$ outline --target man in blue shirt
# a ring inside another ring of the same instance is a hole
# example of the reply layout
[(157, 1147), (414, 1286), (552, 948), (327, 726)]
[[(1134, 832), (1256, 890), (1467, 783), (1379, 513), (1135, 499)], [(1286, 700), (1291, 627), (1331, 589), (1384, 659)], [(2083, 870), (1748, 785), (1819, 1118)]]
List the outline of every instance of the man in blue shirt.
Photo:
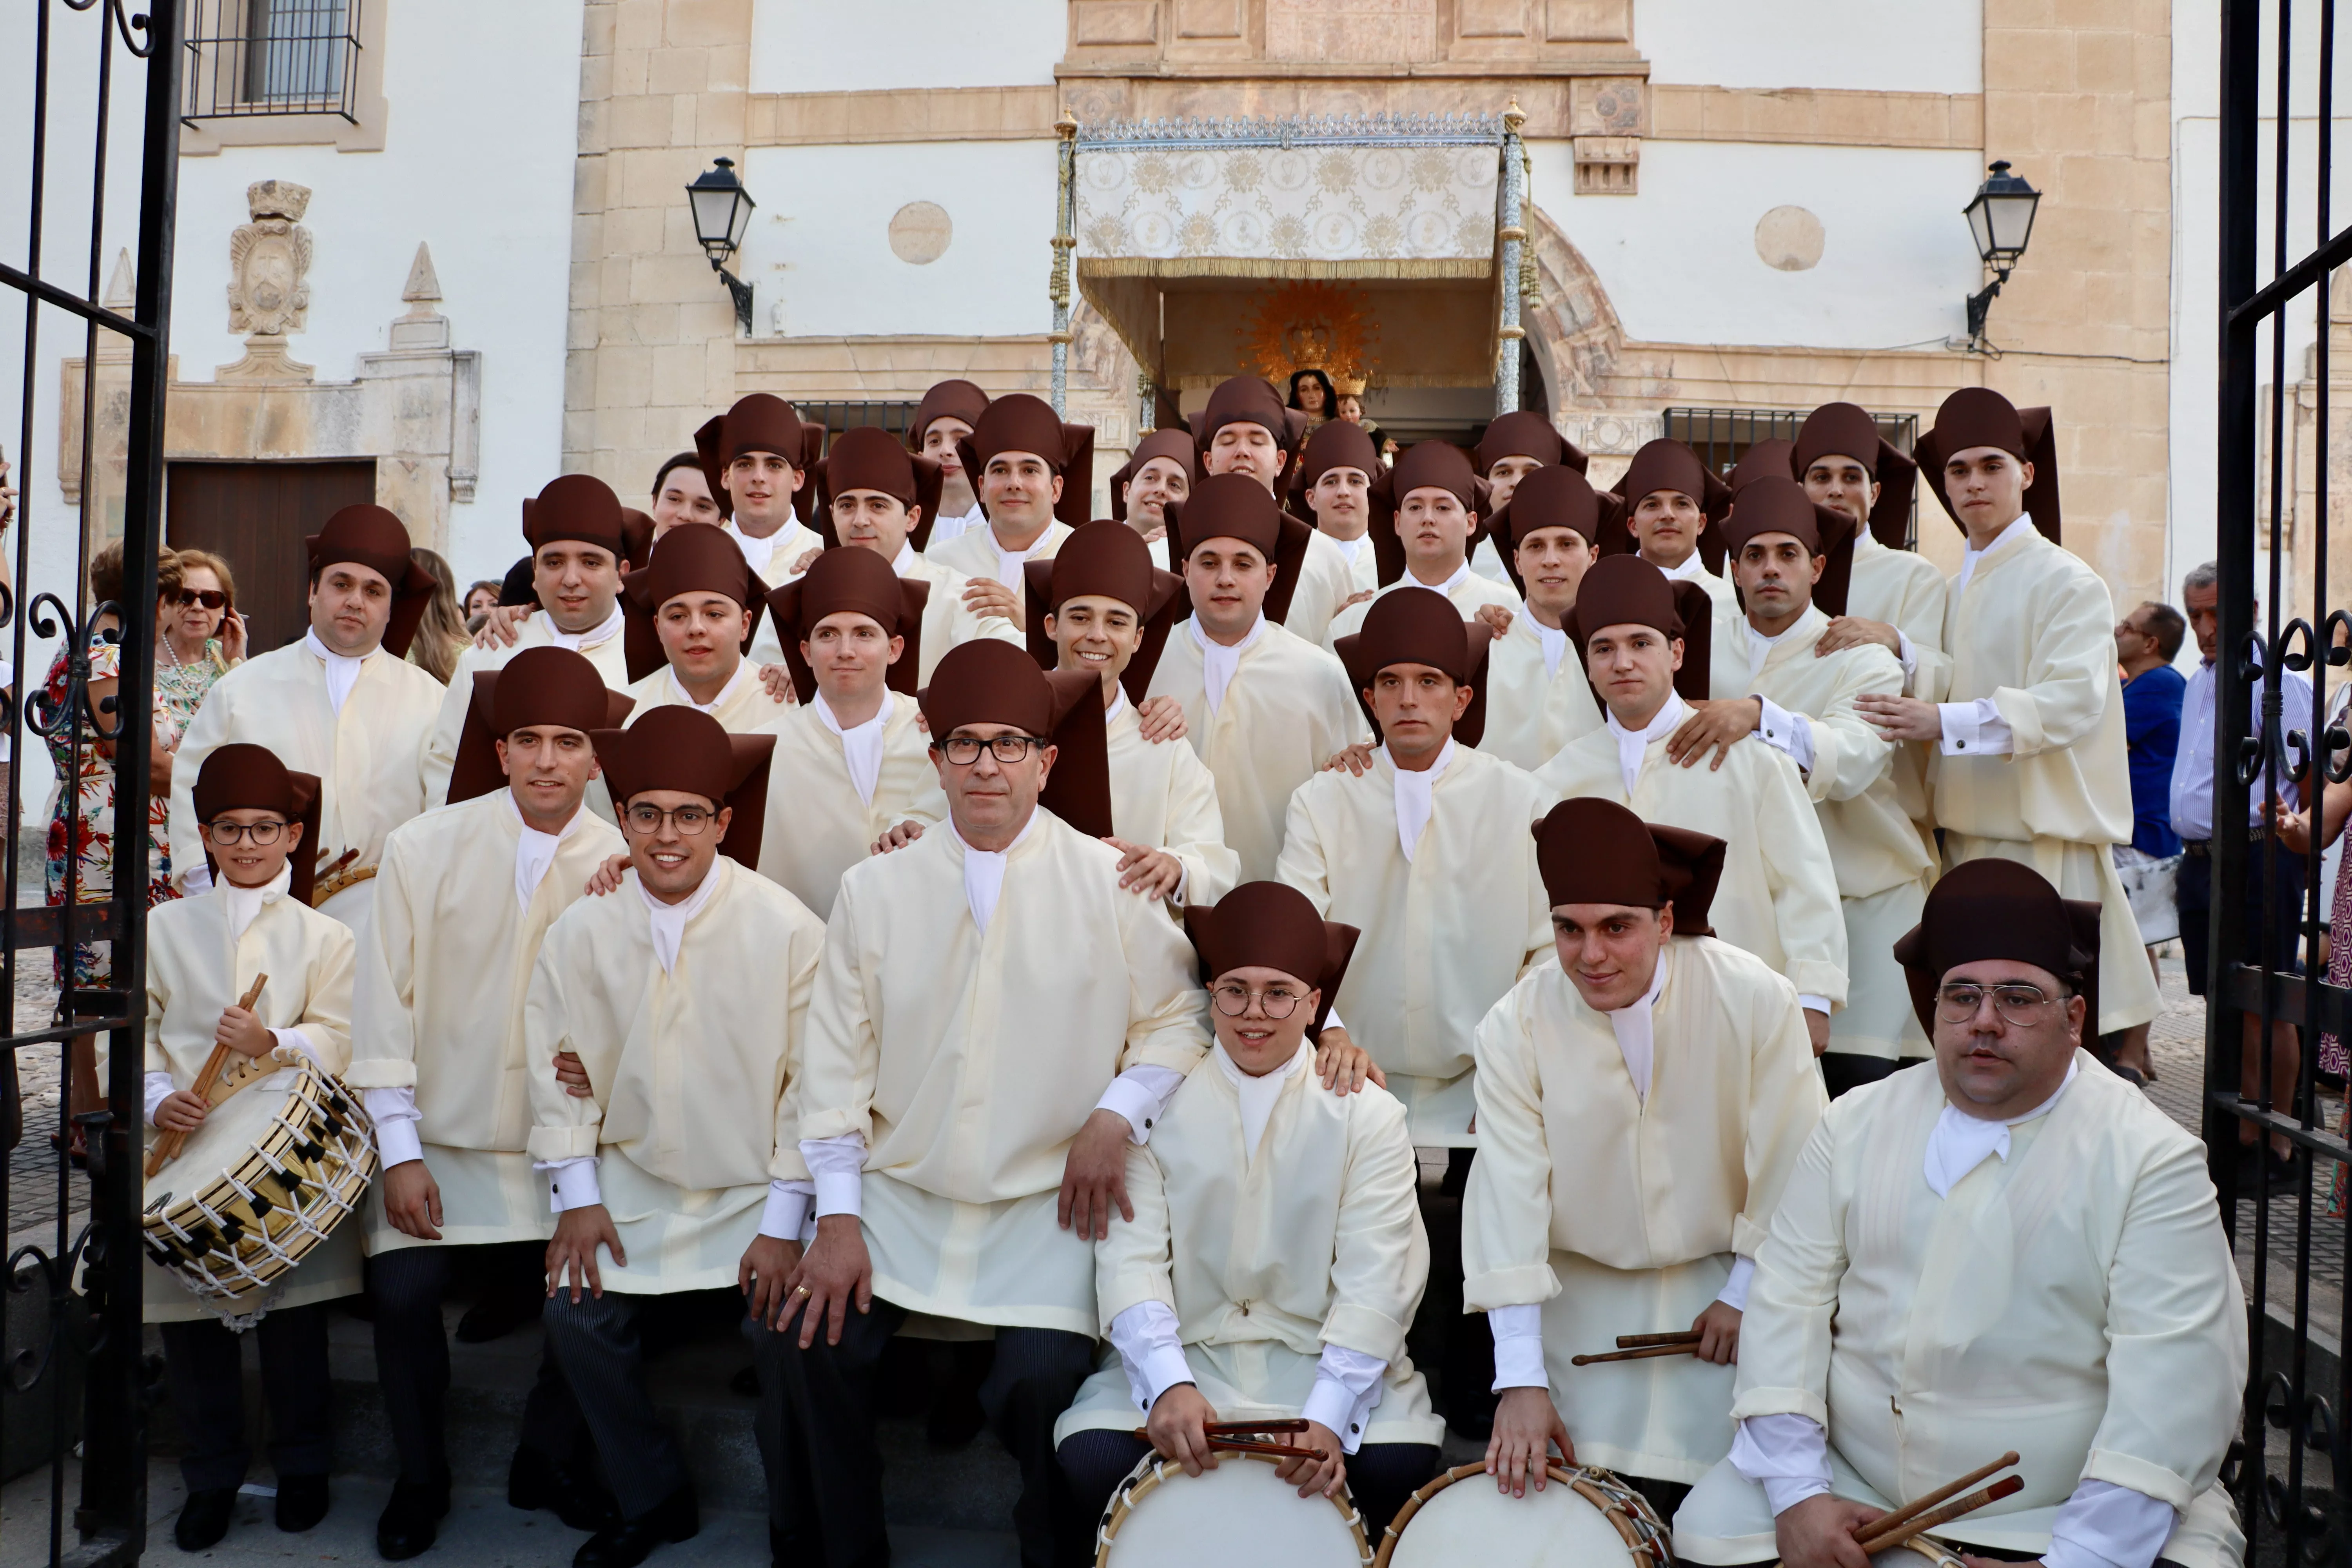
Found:
[[(2122, 679), (2127, 754), (2135, 816), (2133, 841), (2114, 847), (2114, 858), (2154, 969), (2157, 944), (2179, 937), (2180, 926), (2174, 896), (2183, 847), (2170, 822), (2169, 798), (2186, 680), (2172, 666), (2187, 634), (2186, 619), (2173, 606), (2145, 601), (2116, 625), (2115, 632)], [(2148, 1024), (2122, 1032), (2115, 1042), (2114, 1065), (2125, 1077), (2145, 1080), (2155, 1076), (2147, 1055)]]

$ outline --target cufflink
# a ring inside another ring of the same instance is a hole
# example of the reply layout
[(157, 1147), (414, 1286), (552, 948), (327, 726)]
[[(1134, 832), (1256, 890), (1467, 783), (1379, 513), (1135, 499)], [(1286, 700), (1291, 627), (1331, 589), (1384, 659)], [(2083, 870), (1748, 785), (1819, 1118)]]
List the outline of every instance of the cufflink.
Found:
[(1144, 1125), (1147, 1131), (1151, 1130), (1156, 1124), (1153, 1119), (1146, 1119)]
[(1955, 740), (1954, 744), (1956, 750), (1965, 750), (1967, 743), (1965, 740)]

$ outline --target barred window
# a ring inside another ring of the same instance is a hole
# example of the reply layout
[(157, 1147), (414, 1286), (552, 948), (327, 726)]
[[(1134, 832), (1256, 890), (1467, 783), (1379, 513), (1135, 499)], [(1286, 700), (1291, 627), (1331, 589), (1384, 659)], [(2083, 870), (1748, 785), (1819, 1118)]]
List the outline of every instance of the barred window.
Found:
[(332, 113), (352, 121), (362, 0), (189, 0), (187, 100), (183, 117), (188, 121), (257, 115)]
[[(1714, 471), (1727, 479), (1742, 456), (1753, 446), (1770, 439), (1795, 440), (1808, 411), (1786, 410), (1670, 407), (1663, 412), (1663, 435), (1689, 445)], [(1875, 415), (1880, 437), (1906, 455), (1915, 451), (1918, 420), (1916, 415)], [(1906, 547), (1916, 549), (1918, 493), (1915, 488)]]

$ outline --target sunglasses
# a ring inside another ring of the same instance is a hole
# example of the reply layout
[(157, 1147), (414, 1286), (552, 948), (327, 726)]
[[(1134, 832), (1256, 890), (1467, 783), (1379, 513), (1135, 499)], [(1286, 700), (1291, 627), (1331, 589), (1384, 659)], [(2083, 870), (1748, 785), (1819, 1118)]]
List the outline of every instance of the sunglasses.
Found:
[(213, 590), (197, 590), (183, 589), (176, 595), (175, 603), (182, 608), (200, 605), (207, 610), (216, 610), (224, 608), (227, 603), (227, 596), (224, 592)]

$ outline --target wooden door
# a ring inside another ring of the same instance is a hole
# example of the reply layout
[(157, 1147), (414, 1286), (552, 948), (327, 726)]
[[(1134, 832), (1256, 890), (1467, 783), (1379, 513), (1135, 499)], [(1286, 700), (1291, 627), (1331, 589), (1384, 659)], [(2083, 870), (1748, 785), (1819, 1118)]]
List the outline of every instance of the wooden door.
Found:
[(165, 540), (175, 549), (201, 548), (226, 559), (235, 576), (236, 606), (248, 619), (251, 652), (268, 651), (299, 638), (308, 625), (308, 573), (304, 541), (339, 508), (375, 500), (375, 460), (241, 462), (174, 461), (169, 465)]

